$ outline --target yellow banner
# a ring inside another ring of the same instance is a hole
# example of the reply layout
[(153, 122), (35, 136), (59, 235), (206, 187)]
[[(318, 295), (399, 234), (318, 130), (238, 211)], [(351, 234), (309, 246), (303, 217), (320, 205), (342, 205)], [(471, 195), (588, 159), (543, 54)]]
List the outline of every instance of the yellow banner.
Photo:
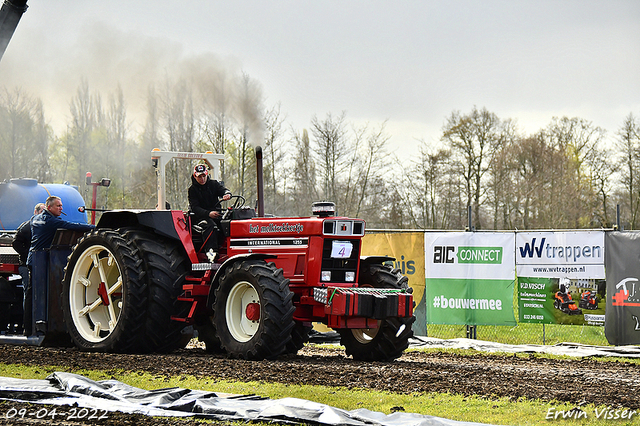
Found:
[(415, 310), (416, 321), (412, 327), (415, 335), (426, 335), (426, 310), (424, 298), (425, 290), (425, 265), (424, 232), (383, 232), (375, 233), (368, 230), (363, 239), (361, 252), (361, 256), (387, 256), (395, 258), (394, 265), (409, 281), (409, 285), (413, 290), (414, 301), (416, 305)]

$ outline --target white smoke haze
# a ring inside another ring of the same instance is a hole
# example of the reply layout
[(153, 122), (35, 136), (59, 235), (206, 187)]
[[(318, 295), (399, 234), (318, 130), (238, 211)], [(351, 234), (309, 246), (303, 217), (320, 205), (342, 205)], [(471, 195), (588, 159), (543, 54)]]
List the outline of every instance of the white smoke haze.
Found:
[(83, 79), (87, 81), (90, 91), (100, 93), (104, 102), (115, 92), (119, 84), (122, 89), (127, 107), (127, 116), (133, 132), (137, 134), (145, 123), (148, 90), (151, 85), (158, 88), (182, 79), (197, 88), (194, 101), (203, 103), (215, 102), (214, 111), (224, 110), (226, 116), (247, 127), (251, 142), (256, 146), (262, 138), (261, 120), (262, 88), (256, 81), (242, 73), (240, 61), (231, 57), (222, 58), (211, 52), (195, 55), (187, 54), (184, 46), (166, 39), (148, 37), (135, 32), (123, 32), (105, 23), (97, 22), (81, 26), (80, 35), (70, 50), (61, 49), (43, 33), (22, 34), (12, 40), (0, 64), (0, 86), (11, 89), (18, 87), (32, 96), (42, 99), (47, 120), (57, 134), (63, 132), (70, 118), (69, 105)]

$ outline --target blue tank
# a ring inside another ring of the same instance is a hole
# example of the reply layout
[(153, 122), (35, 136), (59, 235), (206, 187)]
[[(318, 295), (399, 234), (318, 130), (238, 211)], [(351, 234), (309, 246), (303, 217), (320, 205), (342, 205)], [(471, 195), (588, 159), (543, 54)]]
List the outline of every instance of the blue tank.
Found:
[(53, 195), (60, 197), (63, 204), (63, 218), (73, 222), (88, 223), (87, 213), (80, 213), (77, 208), (85, 205), (83, 198), (76, 187), (68, 184), (40, 184), (34, 179), (20, 178), (0, 183), (0, 230), (16, 230), (22, 222), (31, 218), (36, 204), (40, 202), (44, 203), (48, 196)]

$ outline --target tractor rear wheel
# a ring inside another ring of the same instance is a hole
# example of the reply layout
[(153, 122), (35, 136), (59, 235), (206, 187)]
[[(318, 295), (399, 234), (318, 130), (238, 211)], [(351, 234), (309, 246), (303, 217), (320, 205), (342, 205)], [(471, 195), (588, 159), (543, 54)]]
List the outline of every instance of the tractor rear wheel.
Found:
[[(378, 327), (370, 329), (341, 329), (337, 330), (341, 337), (341, 343), (345, 348), (346, 354), (351, 355), (354, 359), (364, 361), (391, 361), (401, 356), (403, 351), (408, 347), (408, 339), (414, 335), (411, 326), (415, 320), (415, 316), (404, 318), (389, 318), (378, 321)], [(381, 264), (370, 264), (362, 267), (359, 273), (361, 287), (387, 288), (394, 289), (408, 289), (408, 279), (397, 270), (389, 266)]]
[(213, 324), (222, 349), (234, 357), (250, 360), (272, 359), (282, 354), (291, 338), (291, 333), (294, 326), (293, 313), (295, 309), (293, 305), (293, 294), (289, 288), (289, 280), (284, 277), (282, 269), (276, 268), (275, 264), (259, 260), (238, 261), (229, 267), (220, 278), (219, 285), (215, 293)]
[(72, 252), (65, 272), (62, 305), (66, 325), (73, 341), (80, 349), (110, 352), (145, 353), (154, 352), (167, 352), (186, 346), (191, 337), (183, 333), (184, 325), (171, 320), (171, 316), (177, 314), (181, 306), (177, 301), (186, 272), (186, 261), (176, 244), (138, 230), (123, 230), (119, 231), (100, 229), (91, 232), (78, 241)]
[(177, 301), (183, 290), (183, 285), (187, 271), (187, 259), (178, 244), (170, 240), (160, 238), (156, 235), (134, 229), (129, 229), (122, 232), (125, 239), (136, 247), (143, 262), (142, 268), (145, 272), (145, 282), (148, 294), (147, 314), (145, 320), (146, 333), (153, 352), (165, 353), (178, 349), (184, 348), (190, 340), (193, 335), (185, 332), (185, 323), (171, 320), (171, 315), (177, 315), (190, 308), (190, 303)]
[(303, 348), (305, 344), (309, 341), (309, 334), (313, 327), (311, 326), (304, 325), (304, 323), (298, 322), (296, 321), (291, 333), (291, 339), (287, 345), (284, 353), (289, 354), (296, 354), (299, 350)]
[(197, 325), (198, 336), (198, 340), (204, 343), (207, 352), (215, 354), (225, 353), (221, 346), (220, 340), (216, 334), (216, 330), (213, 324), (213, 316), (207, 316), (204, 320), (202, 324)]
[(67, 330), (76, 346), (84, 350), (119, 352), (144, 352), (149, 346), (144, 326), (146, 310), (147, 294), (142, 263), (138, 250), (128, 245), (126, 240), (116, 232), (107, 230), (95, 230), (80, 239), (71, 253), (65, 272), (63, 288), (62, 307)]

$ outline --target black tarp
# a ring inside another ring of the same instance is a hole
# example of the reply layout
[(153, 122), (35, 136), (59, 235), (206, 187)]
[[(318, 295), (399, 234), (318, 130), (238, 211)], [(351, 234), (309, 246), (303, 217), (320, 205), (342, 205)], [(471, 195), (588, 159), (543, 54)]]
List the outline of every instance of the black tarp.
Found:
[(70, 405), (109, 412), (115, 411), (156, 416), (188, 416), (226, 421), (255, 421), (274, 422), (284, 424), (302, 424), (359, 426), (364, 425), (415, 426), (428, 425), (477, 425), (480, 423), (459, 422), (431, 416), (398, 412), (389, 415), (364, 409), (348, 411), (298, 398), (286, 398), (274, 400), (253, 396), (239, 396), (219, 395), (212, 392), (175, 388), (152, 390), (145, 390), (127, 385), (115, 380), (94, 381), (82, 376), (70, 373), (55, 372), (43, 380), (6, 378), (0, 376), (0, 399), (61, 406)]
[(605, 239), (605, 259), (607, 295), (606, 308), (605, 335), (609, 343), (613, 345), (623, 345), (640, 344), (640, 232), (607, 232)]

